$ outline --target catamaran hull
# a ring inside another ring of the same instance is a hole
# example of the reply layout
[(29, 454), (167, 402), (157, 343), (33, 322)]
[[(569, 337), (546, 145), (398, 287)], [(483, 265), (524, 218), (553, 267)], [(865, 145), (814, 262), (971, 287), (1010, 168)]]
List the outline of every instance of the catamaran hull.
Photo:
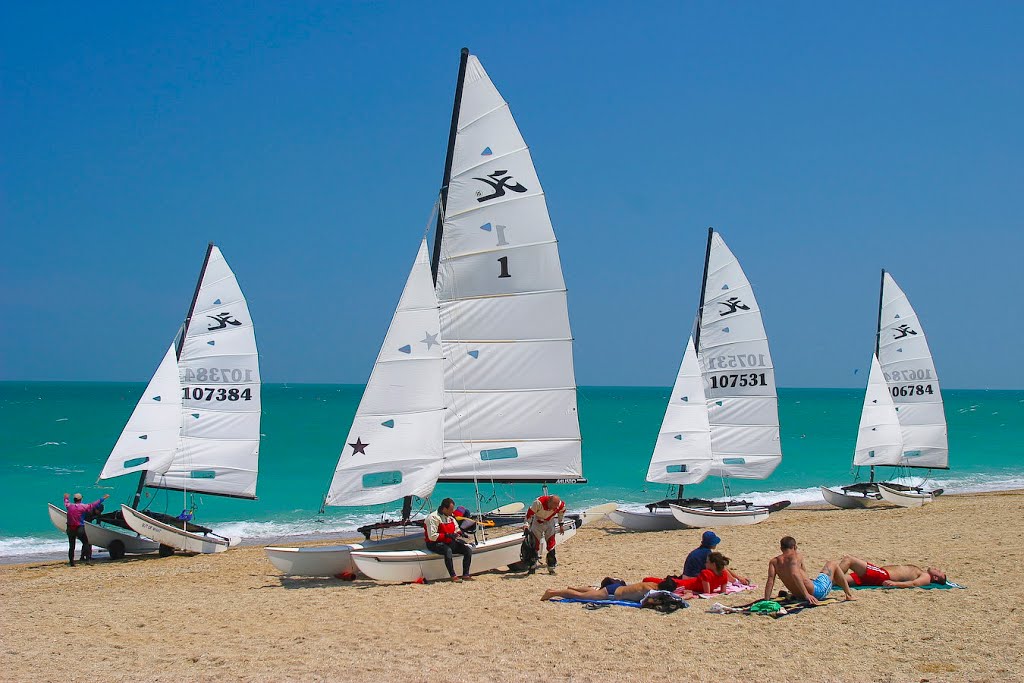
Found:
[(767, 507), (744, 507), (735, 509), (715, 510), (703, 508), (686, 507), (670, 504), (670, 509), (675, 519), (682, 524), (692, 528), (700, 528), (749, 525), (760, 523), (768, 518), (769, 512)]
[(265, 550), (271, 563), (285, 575), (307, 577), (333, 577), (346, 572), (357, 573), (358, 569), (352, 559), (351, 554), (353, 550), (403, 550), (422, 549), (424, 545), (423, 533), (418, 533), (374, 541), (333, 546), (313, 547), (266, 547)]
[[(91, 545), (107, 549), (114, 548), (114, 552), (118, 552), (118, 544), (120, 544), (120, 550), (127, 554), (144, 554), (158, 551), (159, 544), (130, 532), (117, 530), (87, 522), (86, 527), (88, 537)], [(60, 532), (66, 533), (67, 521), (67, 512), (52, 504), (48, 504), (50, 520)]]
[(185, 552), (208, 554), (222, 552), (240, 543), (241, 539), (236, 537), (228, 539), (202, 534), (192, 533), (158, 521), (126, 505), (122, 505), (121, 510), (127, 524), (138, 533), (166, 546)]
[[(359, 571), (374, 580), (396, 582), (413, 582), (421, 579), (431, 581), (450, 578), (441, 555), (424, 550), (406, 551), (352, 551), (351, 557)], [(523, 538), (522, 534), (512, 534), (485, 541), (475, 546), (470, 574), (476, 574), (501, 568), (520, 561), (520, 548)], [(564, 533), (555, 535), (557, 547), (576, 534), (575, 522), (566, 519)], [(457, 571), (461, 565), (462, 558), (458, 555), (454, 559)]]
[(823, 486), (821, 489), (822, 494), (826, 502), (834, 506), (845, 509), (854, 509), (871, 507), (875, 503), (881, 500), (881, 495), (877, 493), (869, 493), (865, 495), (850, 495), (846, 493), (834, 490)]
[(882, 499), (890, 503), (903, 507), (919, 507), (931, 502), (935, 499), (933, 492), (922, 492), (911, 490), (905, 491), (892, 488), (883, 484), (879, 484), (878, 488)]
[(646, 511), (640, 512), (617, 509), (607, 514), (608, 519), (614, 523), (629, 530), (642, 531), (660, 531), (689, 528), (684, 524), (676, 519), (672, 511), (667, 509), (656, 509), (652, 511)]

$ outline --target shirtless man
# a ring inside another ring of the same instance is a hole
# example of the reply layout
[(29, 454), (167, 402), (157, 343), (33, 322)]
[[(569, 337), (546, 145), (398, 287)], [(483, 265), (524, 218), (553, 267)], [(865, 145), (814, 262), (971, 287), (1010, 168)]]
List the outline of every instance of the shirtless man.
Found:
[(787, 536), (782, 538), (780, 544), (781, 554), (770, 560), (764, 595), (764, 599), (770, 599), (776, 577), (780, 578), (793, 597), (806, 601), (813, 605), (817, 605), (829, 595), (834, 583), (841, 587), (848, 601), (856, 599), (849, 587), (845, 574), (838, 563), (832, 560), (827, 561), (819, 574), (813, 580), (808, 577), (804, 565), (803, 556), (797, 551), (797, 543), (793, 537)]
[(937, 568), (929, 567), (923, 569), (914, 565), (892, 565), (878, 566), (859, 558), (847, 555), (840, 560), (839, 565), (844, 574), (849, 570), (851, 581), (856, 585), (904, 588), (923, 586), (933, 583), (945, 584), (947, 580), (945, 572)]
[(588, 587), (568, 587), (564, 589), (546, 589), (540, 600), (545, 601), (555, 598), (576, 598), (594, 600), (603, 600), (614, 599), (633, 602), (639, 602), (647, 592), (659, 588), (659, 583), (649, 581), (627, 584), (623, 580), (606, 578), (602, 583), (601, 587), (596, 589)]

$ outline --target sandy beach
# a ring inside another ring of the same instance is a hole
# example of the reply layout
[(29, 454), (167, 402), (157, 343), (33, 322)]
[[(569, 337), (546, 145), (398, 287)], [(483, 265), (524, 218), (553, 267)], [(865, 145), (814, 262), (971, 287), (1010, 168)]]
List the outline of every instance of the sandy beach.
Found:
[[(911, 563), (941, 567), (968, 590), (878, 590), (857, 592), (858, 600), (803, 611), (781, 618), (706, 613), (711, 600), (693, 600), (689, 609), (666, 615), (652, 611), (615, 607), (590, 611), (573, 604), (541, 603), (544, 588), (594, 584), (607, 574), (631, 580), (678, 571), (687, 552), (698, 544), (699, 530), (631, 534), (603, 521), (585, 528), (561, 550), (557, 575), (485, 574), (466, 584), (396, 585), (282, 577), (268, 562), (261, 547), (241, 547), (221, 555), (140, 558), (75, 567), (56, 562), (0, 566), (0, 680), (497, 681), (651, 681), (669, 678), (688, 681), (1024, 681), (1024, 585), (1019, 579), (1024, 552), (1024, 491), (943, 497), (925, 508), (854, 511), (815, 508), (786, 510), (755, 526), (718, 530), (733, 567), (763, 587), (766, 565), (783, 535), (795, 535), (811, 570), (847, 552), (882, 563)], [(721, 597), (723, 604), (741, 604), (757, 598), (759, 591)]]

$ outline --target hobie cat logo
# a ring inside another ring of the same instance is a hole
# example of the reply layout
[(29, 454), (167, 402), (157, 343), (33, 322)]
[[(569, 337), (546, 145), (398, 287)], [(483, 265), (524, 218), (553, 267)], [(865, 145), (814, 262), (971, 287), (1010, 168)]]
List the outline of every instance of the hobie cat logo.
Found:
[(904, 324), (894, 329), (895, 334), (894, 336), (894, 340), (898, 340), (911, 335), (917, 335), (917, 332), (911, 329), (909, 325)]
[(720, 316), (726, 316), (736, 312), (739, 310), (749, 311), (750, 310), (749, 306), (743, 304), (739, 298), (734, 296), (725, 301), (719, 303), (719, 305), (726, 306), (728, 310), (720, 311)]
[(208, 327), (208, 331), (214, 331), (225, 328), (229, 325), (235, 326), (239, 326), (243, 325), (240, 321), (234, 320), (229, 312), (222, 312), (222, 313), (207, 316), (216, 322), (218, 324)]
[(478, 203), (505, 196), (506, 190), (522, 194), (528, 189), (512, 179), (507, 170), (497, 170), (485, 177), (486, 178), (476, 177), (472, 178), (483, 182), (490, 186), (492, 190), (491, 194), (484, 196), (480, 190), (476, 194)]

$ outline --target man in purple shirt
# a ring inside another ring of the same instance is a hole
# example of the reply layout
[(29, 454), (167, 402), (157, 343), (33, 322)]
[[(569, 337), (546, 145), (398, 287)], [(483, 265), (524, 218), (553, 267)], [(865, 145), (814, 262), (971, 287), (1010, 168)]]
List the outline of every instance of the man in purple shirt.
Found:
[(109, 498), (109, 494), (104, 494), (102, 498), (90, 504), (83, 504), (81, 492), (74, 494), (74, 503), (70, 499), (69, 494), (64, 493), (64, 504), (67, 511), (67, 533), (69, 544), (69, 558), (70, 566), (75, 566), (74, 558), (76, 539), (81, 540), (82, 546), (80, 560), (87, 563), (91, 561), (91, 548), (85, 527), (85, 516), (99, 508), (105, 499)]

